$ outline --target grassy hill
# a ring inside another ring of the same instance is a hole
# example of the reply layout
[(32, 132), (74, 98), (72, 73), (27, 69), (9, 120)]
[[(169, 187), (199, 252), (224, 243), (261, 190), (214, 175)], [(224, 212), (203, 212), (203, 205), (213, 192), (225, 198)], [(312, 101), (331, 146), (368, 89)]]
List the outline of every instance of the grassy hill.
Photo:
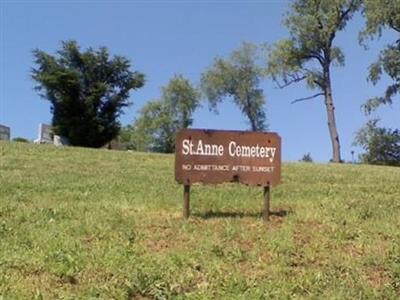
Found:
[(0, 299), (85, 299), (89, 298), (114, 299), (190, 298), (195, 299), (275, 299), (295, 298), (364, 299), (371, 298), (400, 299), (400, 168), (351, 165), (284, 164), (282, 172), (283, 183), (273, 190), (271, 206), (274, 213), (269, 224), (263, 224), (260, 213), (262, 208), (262, 189), (230, 184), (215, 186), (196, 186), (192, 188), (191, 200), (192, 216), (187, 222), (181, 218), (183, 188), (174, 182), (173, 156), (22, 144), (0, 142)]

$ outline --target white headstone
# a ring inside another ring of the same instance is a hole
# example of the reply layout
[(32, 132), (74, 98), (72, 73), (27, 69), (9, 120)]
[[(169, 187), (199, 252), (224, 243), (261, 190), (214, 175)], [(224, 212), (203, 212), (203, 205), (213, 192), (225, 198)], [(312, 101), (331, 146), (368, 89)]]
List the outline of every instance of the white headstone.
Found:
[(5, 140), (9, 141), (10, 139), (10, 128), (6, 126), (2, 125), (0, 125), (0, 140)]
[(69, 145), (68, 139), (62, 136), (56, 135), (54, 135), (53, 141), (54, 145), (59, 146), (64, 146)]
[(37, 139), (33, 142), (41, 144), (48, 143), (52, 144), (53, 142), (53, 137), (52, 128), (50, 125), (41, 123), (39, 125), (38, 139)]

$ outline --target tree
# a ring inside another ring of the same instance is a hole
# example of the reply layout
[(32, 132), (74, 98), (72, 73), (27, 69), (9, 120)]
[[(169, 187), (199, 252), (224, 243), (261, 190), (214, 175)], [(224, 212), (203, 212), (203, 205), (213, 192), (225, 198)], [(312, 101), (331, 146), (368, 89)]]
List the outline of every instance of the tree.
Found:
[(27, 139), (22, 137), (16, 137), (11, 140), (14, 142), (29, 143), (31, 142)]
[(395, 130), (377, 127), (377, 124), (379, 120), (375, 119), (369, 121), (366, 125), (357, 132), (354, 144), (362, 147), (366, 152), (360, 155), (360, 160), (365, 163), (371, 164), (384, 165), (400, 166), (400, 131), (397, 129)]
[(264, 110), (265, 100), (262, 89), (259, 88), (260, 80), (265, 76), (262, 68), (257, 64), (259, 58), (258, 49), (255, 45), (248, 43), (243, 43), (241, 47), (233, 52), (228, 59), (217, 58), (209, 70), (202, 74), (201, 81), (201, 87), (207, 98), (211, 108), (217, 112), (217, 104), (222, 101), (227, 97), (231, 97), (233, 101), (247, 117), (253, 131), (262, 131), (266, 129), (266, 118)]
[(140, 151), (150, 151), (166, 153), (173, 153), (175, 148), (174, 141), (173, 116), (169, 113), (169, 109), (166, 102), (159, 100), (154, 100), (145, 104), (141, 110), (139, 116), (134, 123), (132, 135), (135, 150)]
[(134, 149), (140, 151), (153, 151), (158, 152), (171, 153), (175, 151), (175, 142), (176, 134), (182, 129), (191, 126), (193, 121), (192, 116), (195, 110), (199, 105), (200, 94), (191, 84), (187, 79), (180, 75), (173, 77), (166, 86), (162, 88), (162, 94), (161, 99), (148, 102), (141, 110), (139, 116), (136, 120), (133, 125), (123, 131), (129, 141)]
[(108, 50), (104, 47), (97, 50), (90, 48), (82, 53), (76, 41), (62, 42), (62, 47), (54, 56), (37, 49), (33, 53), (37, 67), (32, 69), (32, 78), (38, 83), (36, 87), (42, 97), (50, 101), (53, 115), (52, 124), (54, 133), (66, 137), (71, 145), (91, 147), (100, 147), (116, 137), (120, 128), (118, 120), (123, 108), (129, 105), (128, 97), (131, 90), (136, 90), (144, 85), (144, 75), (136, 71), (131, 71), (129, 60), (121, 56), (110, 57)]
[[(391, 165), (400, 166), (400, 132), (397, 128), (395, 130), (383, 128), (377, 126), (378, 120), (374, 119), (367, 122), (367, 124), (357, 132), (354, 144), (362, 146), (366, 152), (359, 156), (362, 162), (373, 164)], [(369, 115), (380, 106), (386, 104), (391, 104), (395, 96), (400, 93), (400, 38), (383, 48), (378, 57), (377, 61), (370, 65), (368, 78), (375, 86), (385, 73), (394, 82), (387, 87), (384, 95), (369, 99), (363, 106), (365, 114)], [(383, 30), (388, 29), (400, 34), (400, 2), (388, 0), (364, 0), (362, 12), (366, 19), (366, 26), (360, 34), (360, 41), (363, 45), (366, 39), (373, 39), (381, 36)]]
[(279, 41), (269, 52), (267, 72), (273, 79), (282, 88), (292, 84), (304, 81), (309, 89), (317, 89), (318, 93), (311, 96), (294, 100), (292, 103), (308, 100), (323, 96), (326, 110), (330, 137), (332, 145), (332, 162), (341, 162), (340, 142), (336, 124), (334, 103), (332, 90), (331, 71), (332, 65), (336, 64), (340, 66), (344, 66), (344, 56), (341, 50), (333, 44), (335, 38), (338, 32), (344, 29), (347, 23), (359, 8), (361, 0), (298, 0), (293, 3), (291, 11), (284, 23), (289, 30), (290, 38)]
[(312, 163), (313, 161), (313, 160), (310, 153), (306, 153), (308, 154), (304, 154), (300, 161), (301, 162), (305, 162)]
[[(386, 73), (394, 83), (388, 86), (383, 96), (373, 98), (368, 100), (364, 106), (364, 110), (368, 114), (383, 104), (391, 104), (395, 95), (400, 93), (400, 38), (393, 43), (386, 46), (380, 53), (377, 61), (370, 66), (368, 79), (375, 85), (380, 79), (383, 73)], [(363, 13), (366, 19), (366, 25), (364, 29), (360, 34), (360, 42), (363, 43), (368, 38), (380, 37), (384, 29), (388, 29), (400, 34), (400, 1), (386, 0), (364, 0)]]

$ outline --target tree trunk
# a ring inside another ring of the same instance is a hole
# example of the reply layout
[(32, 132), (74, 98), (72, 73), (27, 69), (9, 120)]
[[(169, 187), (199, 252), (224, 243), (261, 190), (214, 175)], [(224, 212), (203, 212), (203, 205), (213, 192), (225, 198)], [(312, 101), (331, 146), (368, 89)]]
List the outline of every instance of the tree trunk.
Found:
[(255, 120), (250, 116), (249, 115), (250, 124), (251, 122), (252, 131), (258, 131), (258, 129), (256, 125)]
[(324, 94), (325, 92), (325, 103), (328, 121), (328, 125), (332, 146), (332, 152), (333, 154), (332, 161), (336, 163), (341, 163), (340, 146), (339, 136), (337, 130), (335, 118), (335, 108), (333, 102), (332, 92), (331, 85), (329, 69), (326, 74), (326, 84)]
[(245, 113), (246, 113), (250, 123), (252, 131), (256, 131), (258, 130), (254, 116), (252, 116), (251, 103), (248, 91), (246, 89), (246, 103), (244, 109)]

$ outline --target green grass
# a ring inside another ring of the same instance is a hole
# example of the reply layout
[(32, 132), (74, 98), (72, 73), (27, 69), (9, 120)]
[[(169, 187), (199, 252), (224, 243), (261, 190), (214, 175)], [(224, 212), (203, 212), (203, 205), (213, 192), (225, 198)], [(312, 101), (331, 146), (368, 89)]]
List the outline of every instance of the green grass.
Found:
[(271, 207), (274, 214), (266, 225), (261, 220), (262, 200), (262, 189), (230, 184), (215, 186), (193, 186), (191, 197), (192, 216), (187, 222), (181, 218), (183, 188), (174, 182), (174, 160), (172, 155), (133, 153), (0, 142), (0, 299), (162, 299), (166, 298), (191, 299), (400, 299), (400, 168), (353, 165), (327, 165), (292, 163), (283, 165), (281, 185), (273, 189)]

